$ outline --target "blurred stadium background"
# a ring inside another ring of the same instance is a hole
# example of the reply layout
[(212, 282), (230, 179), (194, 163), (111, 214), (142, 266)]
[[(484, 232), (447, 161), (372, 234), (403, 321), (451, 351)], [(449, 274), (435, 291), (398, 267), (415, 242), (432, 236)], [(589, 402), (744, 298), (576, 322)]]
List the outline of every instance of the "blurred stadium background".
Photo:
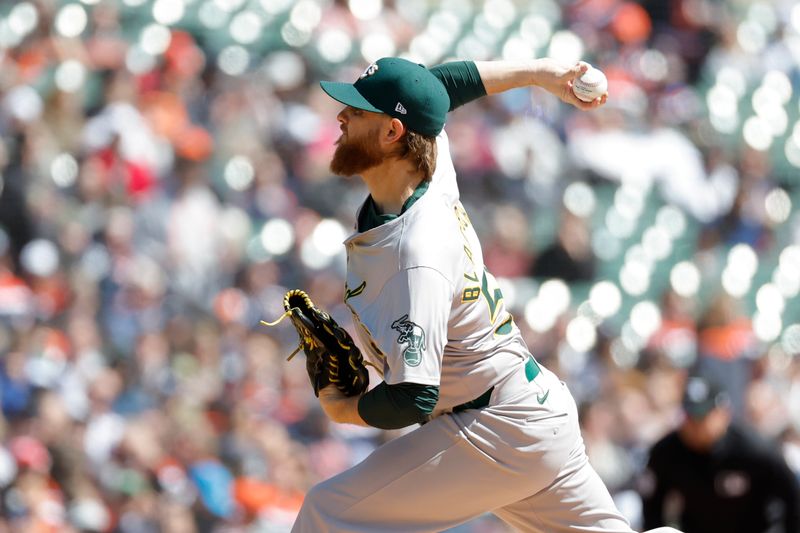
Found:
[[(285, 362), (296, 341), (292, 328), (259, 328), (258, 320), (276, 318), (286, 288), (303, 287), (341, 322), (351, 324), (342, 299), (345, 238), (366, 191), (358, 180), (334, 179), (326, 169), (338, 131), (335, 104), (318, 91), (317, 79), (353, 80), (369, 62), (386, 55), (402, 55), (430, 65), (450, 59), (518, 59), (549, 56), (568, 62), (585, 59), (607, 72), (611, 100), (600, 112), (580, 113), (538, 90), (518, 90), (471, 104), (452, 113), (448, 126), (464, 203), (482, 239), (486, 259), (536, 356), (567, 380), (582, 406), (582, 423), (590, 458), (635, 526), (640, 512), (636, 483), (649, 445), (677, 423), (682, 379), (696, 367), (724, 381), (734, 397), (737, 417), (783, 446), (788, 462), (800, 473), (800, 198), (800, 5), (791, 0), (589, 0), (556, 2), (552, 0), (36, 0), (0, 2), (0, 531), (180, 532), (287, 531), (308, 487), (358, 461), (392, 434), (328, 424), (311, 392), (301, 361)], [(506, 530), (486, 516), (458, 529), (462, 533)]]

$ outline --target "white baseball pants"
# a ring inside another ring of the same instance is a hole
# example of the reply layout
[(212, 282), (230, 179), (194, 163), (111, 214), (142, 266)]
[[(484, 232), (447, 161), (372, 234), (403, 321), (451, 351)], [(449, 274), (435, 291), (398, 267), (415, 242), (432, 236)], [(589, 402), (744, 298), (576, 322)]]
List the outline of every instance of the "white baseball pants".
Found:
[(608, 491), (588, 461), (579, 429), (576, 405), (567, 387), (546, 369), (529, 384), (522, 368), (494, 389), (489, 407), (440, 416), (423, 426), (380, 447), (358, 465), (317, 485), (309, 491), (292, 531), (298, 533), (344, 532), (395, 533), (432, 532), (445, 530), (490, 511), (519, 531), (539, 533), (581, 532), (632, 533), (629, 524), (616, 508)]

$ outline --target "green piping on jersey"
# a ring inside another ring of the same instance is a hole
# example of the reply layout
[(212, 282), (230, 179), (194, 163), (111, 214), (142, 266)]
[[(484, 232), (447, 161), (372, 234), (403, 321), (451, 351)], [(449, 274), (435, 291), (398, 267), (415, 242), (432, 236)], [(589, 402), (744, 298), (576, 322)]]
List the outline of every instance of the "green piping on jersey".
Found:
[(505, 335), (509, 334), (512, 330), (513, 324), (513, 318), (510, 314), (495, 330), (494, 333), (496, 335)]
[(541, 372), (541, 369), (534, 357), (530, 356), (525, 365), (525, 369), (526, 377), (529, 382), (536, 378)]
[(497, 317), (498, 304), (503, 298), (502, 292), (499, 288), (489, 289), (488, 282), (487, 272), (484, 271), (481, 290), (488, 304), (490, 315), (490, 322), (494, 323)]
[(466, 245), (464, 245), (464, 250), (470, 262), (470, 263), (474, 264), (474, 261), (472, 252), (470, 248)]
[(366, 281), (362, 281), (360, 285), (354, 289), (349, 289), (345, 284), (345, 294), (344, 301), (346, 302), (349, 298), (357, 296), (361, 294), (364, 290), (366, 286)]
[(365, 232), (395, 219), (406, 211), (420, 198), (424, 195), (430, 185), (428, 181), (423, 180), (415, 189), (410, 197), (403, 204), (400, 215), (396, 214), (380, 214), (376, 205), (371, 195), (366, 199), (364, 204), (358, 215), (358, 232)]

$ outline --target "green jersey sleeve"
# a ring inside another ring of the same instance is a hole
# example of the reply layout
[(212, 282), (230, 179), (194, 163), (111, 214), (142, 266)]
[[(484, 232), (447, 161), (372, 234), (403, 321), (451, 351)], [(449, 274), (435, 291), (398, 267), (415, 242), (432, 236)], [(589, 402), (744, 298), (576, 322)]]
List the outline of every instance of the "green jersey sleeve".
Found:
[(439, 387), (412, 383), (402, 383), (391, 385), (383, 382), (363, 395), (358, 401), (358, 412), (362, 419), (370, 425), (382, 429), (398, 429), (417, 423), (425, 423), (435, 407), (439, 397)]
[(435, 66), (429, 69), (444, 85), (450, 98), (450, 111), (487, 94), (486, 90), (474, 61), (452, 61)]

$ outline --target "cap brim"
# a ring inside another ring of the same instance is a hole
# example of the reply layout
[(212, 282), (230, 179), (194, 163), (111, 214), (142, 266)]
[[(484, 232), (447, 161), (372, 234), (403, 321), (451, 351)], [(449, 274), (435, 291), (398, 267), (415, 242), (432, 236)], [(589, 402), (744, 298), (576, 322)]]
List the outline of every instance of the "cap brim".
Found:
[(371, 104), (364, 98), (352, 84), (340, 82), (321, 81), (320, 86), (330, 97), (346, 105), (356, 108), (372, 112), (383, 113), (382, 111)]

